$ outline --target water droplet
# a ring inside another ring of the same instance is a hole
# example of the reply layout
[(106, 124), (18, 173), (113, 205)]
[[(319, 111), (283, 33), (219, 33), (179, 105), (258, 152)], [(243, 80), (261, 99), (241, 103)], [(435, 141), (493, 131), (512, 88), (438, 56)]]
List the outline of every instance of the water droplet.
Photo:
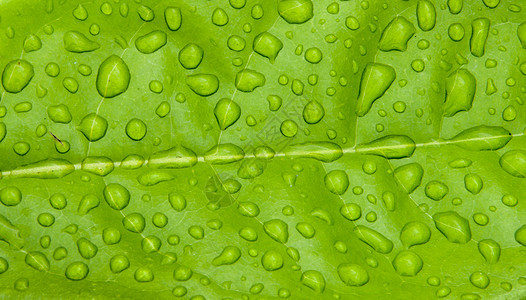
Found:
[(313, 270), (306, 270), (302, 275), (300, 279), (301, 283), (314, 291), (318, 293), (323, 293), (326, 284), (325, 280), (323, 276), (320, 272)]
[(514, 236), (516, 241), (520, 244), (524, 246), (526, 246), (526, 225), (521, 226), (517, 231), (516, 229)]
[(138, 51), (144, 54), (150, 54), (155, 52), (164, 46), (167, 42), (167, 34), (159, 30), (155, 30), (142, 36), (138, 37), (135, 41), (135, 45)]
[(478, 242), (478, 249), (481, 254), (488, 263), (493, 264), (498, 262), (500, 257), (501, 249), (500, 245), (495, 241), (491, 239), (485, 239)]
[(128, 206), (130, 199), (130, 194), (128, 190), (123, 186), (117, 183), (110, 183), (105, 187), (103, 192), (105, 200), (110, 207), (116, 210), (121, 210)]
[(88, 267), (85, 263), (81, 262), (73, 262), (66, 267), (65, 274), (66, 278), (67, 278), (74, 281), (78, 281), (83, 279), (86, 278), (89, 272), (89, 268)]
[(312, 100), (305, 105), (303, 112), (303, 118), (307, 124), (316, 124), (322, 120), (325, 115), (325, 111), (323, 107), (318, 101), (314, 100)]
[(231, 50), (238, 52), (242, 51), (245, 47), (246, 45), (246, 41), (241, 37), (237, 35), (233, 35), (228, 38), (227, 43), (228, 48)]
[(427, 243), (430, 240), (431, 232), (428, 226), (421, 222), (417, 221), (413, 221), (405, 224), (400, 233), (400, 239), (405, 247), (409, 248), (413, 246)]
[(313, 11), (313, 4), (311, 0), (280, 0), (278, 3), (278, 13), (287, 23), (292, 24), (301, 24), (306, 22), (312, 18), (314, 14)]
[(87, 19), (88, 17), (88, 13), (85, 7), (81, 4), (79, 4), (73, 11), (73, 16), (77, 19), (81, 21), (83, 21)]
[(143, 21), (148, 22), (152, 21), (155, 17), (154, 11), (149, 7), (144, 5), (141, 5), (137, 10), (139, 16)]
[(213, 24), (218, 26), (222, 26), (226, 25), (229, 21), (229, 18), (226, 12), (226, 11), (221, 8), (217, 8), (213, 11), (212, 18), (212, 22)]
[(240, 178), (247, 179), (252, 179), (257, 177), (261, 175), (264, 171), (267, 165), (266, 160), (257, 158), (251, 158), (243, 161), (240, 166), (238, 170), (237, 174)]
[(296, 229), (304, 238), (308, 239), (313, 238), (316, 232), (314, 226), (309, 223), (304, 222), (300, 222), (296, 224)]
[(246, 92), (251, 92), (255, 89), (264, 85), (266, 81), (265, 77), (263, 74), (253, 70), (246, 69), (241, 71), (236, 74), (235, 83), (236, 88), (241, 91)]
[(319, 160), (325, 162), (332, 162), (342, 157), (343, 153), (341, 147), (337, 144), (330, 142), (306, 142), (304, 143), (293, 144), (284, 149), (285, 155), (288, 156), (304, 158), (311, 158)]
[(78, 91), (79, 85), (76, 79), (75, 79), (71, 77), (65, 77), (62, 82), (65, 89), (69, 92), (73, 94), (74, 94)]
[(348, 203), (343, 205), (342, 205), (340, 209), (340, 212), (344, 218), (351, 221), (355, 221), (359, 219), (361, 217), (362, 213), (361, 208), (358, 204), (354, 203)]
[(113, 161), (106, 157), (100, 156), (95, 157), (87, 157), (82, 161), (81, 168), (82, 170), (101, 176), (105, 176), (113, 171), (114, 167)]
[(160, 103), (156, 109), (155, 112), (160, 118), (164, 118), (165, 117), (169, 114), (171, 110), (171, 106), (170, 105), (167, 101), (164, 101)]
[(305, 51), (305, 56), (304, 56), (306, 61), (312, 64), (317, 64), (322, 60), (323, 56), (323, 55), (320, 49), (316, 47), (312, 47), (314, 48), (310, 48)]
[(369, 280), (369, 276), (367, 270), (360, 265), (347, 263), (343, 263), (338, 266), (337, 271), (340, 278), (346, 285), (351, 286), (362, 286), (366, 284)]
[(110, 263), (110, 270), (114, 273), (119, 273), (129, 268), (130, 264), (129, 260), (126, 256), (122, 255), (116, 255), (111, 258)]
[(291, 89), (294, 94), (298, 96), (302, 95), (304, 90), (304, 83), (301, 81), (297, 79), (294, 79), (291, 86)]
[(182, 23), (182, 16), (180, 8), (176, 7), (172, 7), (170, 6), (165, 9), (164, 14), (165, 21), (167, 25), (168, 28), (172, 31), (176, 31), (181, 27)]
[(25, 263), (35, 269), (39, 271), (44, 272), (49, 271), (50, 267), (50, 265), (49, 261), (46, 256), (42, 253), (37, 251), (31, 251), (33, 252), (28, 252), (25, 257)]
[(204, 54), (203, 49), (198, 45), (193, 43), (189, 43), (180, 51), (178, 57), (179, 61), (184, 68), (189, 69), (193, 69), (197, 68), (202, 61)]
[(283, 44), (281, 40), (275, 36), (267, 32), (263, 32), (258, 35), (254, 38), (253, 45), (253, 51), (269, 59), (270, 62), (273, 63), (277, 57), (279, 53), (283, 47)]
[(448, 29), (448, 34), (451, 39), (456, 42), (460, 41), (464, 38), (465, 34), (465, 30), (462, 24), (460, 23), (454, 23), (450, 25)]
[(500, 4), (500, 0), (483, 0), (484, 5), (485, 5), (489, 8), (495, 8)]
[(486, 18), (482, 17), (483, 18), (478, 18), (472, 21), (472, 33), (470, 43), (470, 50), (472, 54), (477, 57), (482, 57), (485, 52), (486, 42), (488, 37), (490, 24), (490, 20)]
[(481, 289), (485, 289), (490, 283), (490, 279), (489, 278), (486, 274), (479, 271), (476, 271), (471, 274), (469, 279), (473, 286), (474, 286)]
[(465, 244), (471, 240), (471, 232), (468, 220), (460, 216), (457, 212), (451, 211), (447, 211), (434, 214), (433, 219), (435, 223), (436, 228), (452, 243)]
[(448, 0), (447, 2), (448, 8), (451, 14), (456, 14), (460, 13), (463, 7), (463, 0)]
[(89, 52), (94, 51), (100, 48), (100, 44), (87, 38), (85, 35), (77, 31), (68, 31), (63, 35), (64, 49), (69, 52), (78, 53)]
[(33, 34), (31, 34), (25, 38), (23, 45), (24, 51), (27, 53), (31, 52), (36, 51), (42, 48), (42, 43), (39, 37)]
[(80, 254), (83, 258), (88, 259), (95, 257), (98, 251), (98, 247), (90, 241), (85, 238), (81, 238), (77, 240), (77, 247)]
[(375, 155), (381, 156), (389, 159), (398, 158), (410, 157), (414, 152), (416, 148), (414, 141), (410, 138), (406, 136), (402, 135), (388, 135), (375, 140), (370, 142), (366, 144), (361, 144), (356, 147), (356, 151), (359, 153)]
[(215, 266), (229, 265), (233, 264), (237, 261), (238, 261), (241, 256), (241, 252), (239, 248), (235, 246), (226, 246), (221, 253), (221, 254), (213, 259), (212, 264)]
[[(258, 20), (260, 19), (264, 16), (264, 12), (263, 7), (259, 4), (257, 4), (252, 7), (251, 14), (252, 18), (256, 19), (254, 20)], [(246, 0), (241, 0), (244, 1)]]
[(197, 240), (200, 240), (204, 238), (204, 230), (201, 226), (195, 225), (188, 227), (188, 234), (192, 237)]
[(188, 75), (186, 78), (186, 83), (190, 88), (194, 92), (198, 95), (204, 97), (209, 96), (217, 92), (219, 88), (219, 80), (216, 75), (210, 74), (197, 74), (193, 75)]
[(111, 227), (107, 228), (105, 228), (102, 233), (102, 237), (105, 244), (109, 245), (113, 245), (119, 243), (121, 239), (121, 234), (119, 230), (115, 228)]
[(0, 240), (5, 242), (14, 247), (19, 249), (23, 247), (26, 241), (21, 237), (20, 233), (20, 229), (12, 224), (7, 218), (0, 214), (0, 229), (1, 227)]
[(138, 282), (142, 283), (146, 282), (150, 282), (154, 280), (154, 274), (152, 270), (146, 267), (140, 267), (135, 271), (134, 275), (134, 279)]
[(128, 88), (130, 80), (130, 73), (128, 67), (124, 61), (119, 57), (115, 55), (112, 55), (102, 62), (98, 70), (97, 78), (96, 83), (97, 90), (102, 97), (108, 98), (112, 98), (125, 92)]
[(154, 168), (161, 168), (174, 169), (190, 167), (197, 163), (197, 157), (195, 153), (191, 150), (180, 145), (178, 145), (170, 149), (162, 151), (157, 152), (151, 155), (148, 160), (148, 166)]
[(365, 68), (362, 74), (361, 79), (358, 99), (358, 103), (356, 107), (356, 114), (361, 117), (367, 114), (371, 108), (374, 101), (375, 101), (384, 95), (396, 78), (396, 72), (391, 66), (378, 63), (368, 63)]
[(78, 210), (77, 208), (77, 213), (81, 216), (86, 214), (91, 210), (99, 206), (100, 202), (99, 198), (95, 195), (91, 194), (86, 194), (88, 195), (84, 195), (79, 203)]
[(128, 16), (129, 12), (129, 7), (127, 3), (121, 3), (120, 7), (119, 8), (119, 12), (122, 17), (126, 18)]
[(225, 130), (236, 122), (239, 118), (241, 113), (241, 109), (239, 105), (235, 102), (228, 99), (224, 98), (219, 100), (216, 105), (214, 111), (215, 116), (220, 129)]
[(204, 160), (212, 164), (227, 164), (235, 162), (240, 160), (244, 158), (244, 152), (241, 148), (236, 145), (229, 143), (224, 144), (220, 144), (212, 148), (204, 154)]
[(512, 150), (503, 154), (500, 159), (499, 163), (502, 169), (511, 175), (517, 177), (522, 178), (526, 177), (526, 151), (522, 150)]
[(346, 172), (342, 170), (333, 170), (326, 174), (324, 181), (325, 181), (325, 185), (329, 191), (337, 195), (343, 195), (346, 191), (349, 185), (349, 181), (348, 176)]
[(420, 272), (423, 266), (423, 262), (421, 258), (415, 253), (409, 250), (403, 250), (399, 252), (393, 260), (392, 264), (397, 273), (403, 276), (411, 276), (409, 277), (416, 276)]
[(251, 227), (243, 227), (245, 228), (241, 228), (238, 233), (239, 233), (240, 237), (248, 241), (255, 241), (258, 239), (258, 235), (256, 231)]
[(422, 180), (423, 174), (423, 169), (420, 164), (416, 163), (409, 163), (411, 164), (404, 165), (399, 167), (394, 170), (394, 174), (396, 178), (400, 184), (408, 194), (411, 194), (414, 190), (420, 186)]
[(281, 132), (283, 136), (288, 137), (290, 138), (295, 136), (297, 134), (298, 130), (298, 125), (292, 120), (286, 120), (284, 121), (283, 121), (280, 127), (280, 132)]
[(518, 204), (518, 200), (516, 196), (509, 194), (505, 194), (507, 195), (503, 195), (503, 196), (501, 199), (502, 203), (506, 205), (506, 206), (513, 207), (517, 205)]
[(142, 250), (146, 253), (149, 253), (158, 252), (162, 244), (161, 240), (158, 237), (154, 236), (147, 236), (149, 237), (144, 237), (141, 242), (141, 246)]
[(166, 171), (160, 170), (153, 170), (142, 174), (137, 177), (137, 180), (141, 185), (146, 186), (152, 186), (163, 182), (168, 181), (175, 179), (175, 177), (170, 173)]
[(22, 198), (22, 194), (20, 190), (16, 187), (12, 186), (8, 186), (0, 190), (0, 201), (3, 205), (8, 206), (15, 206), (19, 204), (21, 202)]
[(375, 230), (368, 227), (361, 225), (357, 225), (353, 231), (361, 241), (372, 247), (376, 251), (383, 254), (387, 254), (391, 252), (393, 248), (393, 244), (391, 240)]
[(18, 93), (22, 91), (30, 82), (34, 75), (34, 70), (32, 64), (31, 64), (25, 60), (20, 59), (18, 60), (14, 60), (9, 62), (5, 67), (2, 74), (2, 84), (4, 88), (7, 92), (14, 93)]
[(504, 121), (510, 122), (516, 119), (517, 115), (517, 112), (514, 106), (513, 105), (509, 105), (511, 106), (508, 106), (503, 110), (502, 117)]
[(407, 44), (410, 38), (415, 34), (416, 30), (413, 24), (404, 17), (402, 16), (397, 16), (388, 24), (382, 33), (378, 47), (383, 51), (388, 51), (397, 50), (402, 52), (407, 50)]
[(451, 117), (461, 111), (468, 111), (471, 109), (473, 100), (475, 95), (476, 85), (476, 79), (470, 72), (464, 69), (460, 69), (451, 74), (446, 80), (446, 97), (444, 111), (444, 115), (447, 117)]
[(284, 263), (282, 255), (278, 252), (274, 250), (268, 250), (268, 251), (264, 253), (261, 259), (261, 263), (264, 269), (268, 271), (274, 271), (282, 268)]
[(63, 104), (58, 104), (60, 105), (52, 106), (48, 106), (47, 111), (49, 117), (53, 122), (66, 124), (72, 121), (72, 117), (67, 106)]
[(283, 243), (287, 243), (289, 236), (288, 230), (288, 226), (284, 221), (277, 219), (273, 219), (268, 221), (264, 222), (264, 229), (265, 231), (270, 237), (278, 242)]
[(451, 139), (455, 145), (466, 149), (475, 151), (492, 150), (496, 150), (505, 146), (512, 138), (510, 132), (502, 127), (481, 125), (470, 128), (463, 131)]
[(128, 122), (126, 126), (125, 131), (128, 137), (133, 140), (138, 141), (142, 140), (145, 136), (147, 132), (147, 128), (145, 123), (141, 120), (136, 118), (133, 118)]
[(426, 184), (425, 191), (426, 196), (435, 201), (438, 201), (442, 199), (446, 196), (449, 191), (449, 189), (447, 185), (442, 182), (434, 180), (432, 180)]
[(425, 64), (423, 60), (421, 59), (417, 59), (412, 61), (411, 66), (414, 71), (419, 73), (424, 71), (425, 67)]
[(146, 225), (145, 219), (143, 215), (139, 213), (132, 213), (127, 215), (122, 219), (122, 223), (125, 229), (129, 230), (131, 232), (138, 233), (142, 233)]
[[(49, 199), (50, 205), (54, 208), (60, 210), (65, 208), (67, 204), (67, 201), (64, 195), (59, 193), (55, 193), (57, 194), (53, 194)], [(0, 200), (1, 198), (1, 193), (3, 192), (0, 192)]]
[(352, 30), (356, 30), (360, 28), (360, 24), (358, 19), (352, 16), (350, 16), (346, 18), (345, 23), (346, 27)]
[(479, 193), (483, 187), (483, 183), (482, 179), (479, 175), (471, 173), (470, 174), (466, 174), (464, 178), (464, 184), (466, 189), (470, 192), (475, 195)]

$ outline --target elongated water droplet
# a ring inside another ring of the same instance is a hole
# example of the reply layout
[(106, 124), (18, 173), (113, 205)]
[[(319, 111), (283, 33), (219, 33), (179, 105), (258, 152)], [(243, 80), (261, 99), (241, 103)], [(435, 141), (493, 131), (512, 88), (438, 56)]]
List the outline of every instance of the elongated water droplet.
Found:
[(361, 117), (367, 114), (375, 101), (384, 95), (396, 78), (396, 72), (391, 66), (378, 63), (368, 63), (362, 73), (356, 110), (356, 114)]
[(227, 144), (222, 144), (215, 146), (205, 153), (204, 157), (205, 161), (206, 161), (212, 164), (227, 164), (235, 162), (243, 159), (245, 155), (243, 150), (239, 146), (229, 143), (225, 143)]
[(372, 247), (376, 251), (383, 254), (387, 254), (391, 252), (393, 248), (393, 242), (377, 231), (368, 227), (361, 225), (357, 225), (353, 231), (361, 241)]
[(135, 45), (138, 51), (144, 54), (150, 54), (155, 52), (164, 46), (167, 42), (167, 34), (159, 30), (155, 30), (151, 32), (139, 37), (135, 41)]
[(480, 125), (465, 130), (449, 140), (455, 145), (466, 149), (476, 151), (493, 150), (497, 150), (504, 147), (512, 138), (511, 133), (503, 127)]
[(77, 53), (89, 52), (94, 51), (100, 48), (100, 44), (87, 38), (85, 35), (77, 31), (68, 31), (63, 35), (64, 49), (70, 52)]
[(294, 144), (287, 147), (284, 151), (287, 156), (297, 157), (312, 158), (325, 162), (331, 162), (336, 160), (342, 157), (343, 153), (342, 148), (337, 144), (330, 142), (306, 142), (304, 143)]
[(477, 57), (482, 57), (485, 52), (486, 42), (488, 37), (490, 24), (490, 19), (484, 18), (478, 18), (472, 21), (472, 33), (470, 43), (470, 50), (472, 54)]
[(197, 162), (197, 155), (192, 150), (180, 145), (174, 147), (167, 150), (157, 152), (151, 155), (148, 160), (148, 166), (154, 168), (163, 168), (172, 169), (185, 168), (194, 166)]

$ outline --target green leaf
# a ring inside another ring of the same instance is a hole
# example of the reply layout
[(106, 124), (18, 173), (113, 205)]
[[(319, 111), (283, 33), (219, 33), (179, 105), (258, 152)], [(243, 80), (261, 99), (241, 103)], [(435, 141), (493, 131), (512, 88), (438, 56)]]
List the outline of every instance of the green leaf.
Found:
[(526, 203), (526, 140), (524, 136), (526, 116), (526, 7), (521, 1), (487, 0), (342, 1), (330, 0), (113, 1), (15, 0), (0, 3), (0, 296), (9, 299), (172, 299), (522, 299), (526, 293)]

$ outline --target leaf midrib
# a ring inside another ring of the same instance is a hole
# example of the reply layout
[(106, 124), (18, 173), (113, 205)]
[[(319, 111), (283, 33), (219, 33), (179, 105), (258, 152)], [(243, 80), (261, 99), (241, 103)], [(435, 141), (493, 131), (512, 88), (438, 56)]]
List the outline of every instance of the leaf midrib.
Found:
[[(524, 136), (524, 133), (517, 133), (519, 134), (499, 135), (487, 137), (480, 137), (467, 139), (451, 140), (437, 140), (425, 143), (407, 144), (402, 144), (382, 146), (372, 147), (360, 147), (354, 146), (346, 148), (342, 148), (343, 155), (348, 154), (362, 154), (374, 151), (381, 151), (401, 149), (406, 148), (411, 146), (415, 146), (415, 148), (438, 147), (446, 145), (451, 145), (468, 142), (487, 141), (509, 137), (520, 137)], [(43, 171), (51, 172), (59, 169), (53, 166), (45, 167), (40, 166), (33, 168), (25, 168), (22, 173), (16, 169), (17, 168), (1, 172), (1, 178), (8, 177), (23, 177), (26, 175), (36, 174)], [(274, 157), (286, 157), (290, 158), (303, 157), (317, 155), (328, 155), (337, 154), (337, 150), (318, 150), (307, 152), (308, 151), (279, 152), (274, 155)], [(214, 159), (227, 160), (237, 157), (237, 155), (222, 155), (214, 155)], [(204, 155), (197, 155), (197, 163), (211, 163), (206, 160)], [(82, 169), (82, 162), (72, 163), (76, 171)], [(113, 161), (114, 168), (118, 168), (121, 167), (122, 161)], [(247, 159), (256, 158), (255, 154), (245, 154), (243, 159)], [(90, 166), (97, 166), (99, 163), (84, 164)], [(143, 166), (148, 164), (148, 159), (145, 159), (142, 165)]]

